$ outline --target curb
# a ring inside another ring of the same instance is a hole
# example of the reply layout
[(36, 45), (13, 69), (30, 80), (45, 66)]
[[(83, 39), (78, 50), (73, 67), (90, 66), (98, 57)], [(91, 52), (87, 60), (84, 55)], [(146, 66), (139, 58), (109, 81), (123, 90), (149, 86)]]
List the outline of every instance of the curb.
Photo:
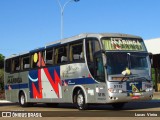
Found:
[(0, 100), (0, 103), (13, 103), (10, 101), (4, 100)]

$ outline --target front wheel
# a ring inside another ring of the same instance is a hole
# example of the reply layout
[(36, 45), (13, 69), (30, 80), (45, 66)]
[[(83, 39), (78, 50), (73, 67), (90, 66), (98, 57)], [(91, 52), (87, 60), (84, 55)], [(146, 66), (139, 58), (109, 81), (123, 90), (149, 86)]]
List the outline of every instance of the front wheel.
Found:
[(80, 110), (84, 110), (88, 109), (88, 104), (86, 104), (86, 101), (85, 96), (82, 90), (80, 90), (77, 92), (76, 99), (76, 104), (78, 109)]

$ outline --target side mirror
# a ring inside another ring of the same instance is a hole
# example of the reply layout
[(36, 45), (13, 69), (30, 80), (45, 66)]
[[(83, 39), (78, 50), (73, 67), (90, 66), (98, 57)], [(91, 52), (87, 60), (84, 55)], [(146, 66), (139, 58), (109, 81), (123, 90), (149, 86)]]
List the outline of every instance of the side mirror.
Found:
[(151, 65), (153, 65), (153, 54), (151, 53), (149, 53), (149, 56)]

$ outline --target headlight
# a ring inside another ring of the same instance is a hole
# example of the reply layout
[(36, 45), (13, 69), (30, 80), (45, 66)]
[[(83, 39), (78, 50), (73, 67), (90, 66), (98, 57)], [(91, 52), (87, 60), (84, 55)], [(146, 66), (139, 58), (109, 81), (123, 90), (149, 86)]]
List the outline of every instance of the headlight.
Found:
[(112, 93), (122, 93), (124, 91), (120, 89), (115, 89), (111, 88), (107, 90)]
[(154, 88), (150, 88), (150, 91), (154, 90), (152, 89)]
[(152, 91), (154, 89), (152, 88), (146, 88), (146, 92)]
[(148, 88), (147, 87), (146, 92), (149, 92), (151, 90)]
[(120, 93), (122, 93), (124, 91), (120, 89), (119, 92)]

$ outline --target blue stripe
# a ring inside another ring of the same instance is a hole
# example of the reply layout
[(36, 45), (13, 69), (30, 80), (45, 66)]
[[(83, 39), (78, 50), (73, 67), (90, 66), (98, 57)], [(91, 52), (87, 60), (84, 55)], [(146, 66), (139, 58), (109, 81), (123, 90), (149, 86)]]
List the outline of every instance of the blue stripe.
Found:
[(42, 47), (34, 50), (31, 50), (30, 53), (33, 53), (38, 52), (46, 49), (44, 48), (46, 47)]
[(67, 84), (68, 86), (72, 85), (76, 85), (87, 84), (96, 84), (97, 82), (91, 78), (77, 78), (75, 79), (70, 79), (64, 80)]
[(5, 90), (8, 90), (10, 85), (11, 89), (21, 89), (28, 88), (28, 83), (23, 83), (25, 84), (15, 84), (9, 85), (5, 85)]
[(61, 44), (61, 42), (58, 43), (46, 46), (47, 49), (50, 48), (57, 46)]

